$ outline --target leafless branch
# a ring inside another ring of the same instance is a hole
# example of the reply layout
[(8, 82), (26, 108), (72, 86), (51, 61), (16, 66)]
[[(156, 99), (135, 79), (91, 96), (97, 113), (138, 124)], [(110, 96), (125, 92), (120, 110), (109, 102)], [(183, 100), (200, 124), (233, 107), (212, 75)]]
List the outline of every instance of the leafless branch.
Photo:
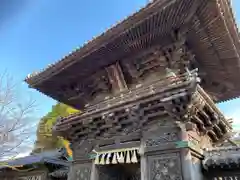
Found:
[(0, 160), (1, 157), (19, 153), (19, 150), (24, 149), (24, 146), (28, 146), (27, 142), (29, 138), (34, 132), (32, 131), (36, 125), (32, 123), (34, 120), (32, 115), (36, 107), (35, 101), (31, 99), (27, 101), (25, 95), (23, 100), (17, 93), (19, 90), (14, 82), (12, 77), (7, 74), (7, 72), (3, 72), (5, 73), (0, 74)]

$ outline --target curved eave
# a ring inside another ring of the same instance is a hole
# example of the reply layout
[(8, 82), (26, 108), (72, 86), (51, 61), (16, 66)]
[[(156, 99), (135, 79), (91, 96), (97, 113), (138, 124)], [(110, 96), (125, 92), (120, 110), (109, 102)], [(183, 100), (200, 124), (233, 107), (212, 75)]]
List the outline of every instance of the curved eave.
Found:
[[(203, 70), (213, 81), (221, 79), (221, 83), (224, 83), (227, 88), (227, 90), (224, 95), (216, 86), (214, 89), (212, 84), (208, 85), (206, 89), (210, 94), (217, 97), (217, 102), (225, 101), (239, 96), (240, 85), (238, 85), (238, 74), (240, 71), (239, 61), (240, 45), (239, 35), (230, 5), (230, 3), (222, 0), (215, 0), (211, 1), (203, 0), (199, 0), (203, 5), (203, 10), (199, 9), (197, 13), (201, 21), (201, 25), (196, 21), (189, 33), (189, 43), (193, 45), (199, 63), (204, 66)], [(53, 83), (58, 76), (63, 77), (63, 73), (69, 73), (76, 63), (85, 60), (85, 62), (90, 59), (92, 63), (97, 55), (102, 55), (102, 61), (106, 56), (111, 58), (109, 52), (109, 48), (106, 48), (110, 43), (115, 45), (110, 47), (115, 50), (111, 52), (113, 55), (116, 50), (114, 46), (123, 47), (127, 45), (131, 49), (131, 44), (119, 44), (118, 39), (125, 34), (134, 35), (134, 28), (147, 22), (149, 23), (154, 20), (152, 18), (154, 14), (164, 11), (170, 6), (169, 13), (170, 14), (174, 13), (175, 17), (183, 13), (173, 5), (176, 3), (186, 4), (191, 2), (178, 0), (156, 0), (145, 7), (138, 12), (129, 17), (104, 33), (95, 39), (89, 42), (81, 48), (64, 57), (63, 59), (52, 65), (36, 75), (33, 75), (25, 79), (25, 80), (29, 85), (50, 96), (57, 100), (64, 101), (56, 96), (54, 90), (48, 87), (50, 81)], [(161, 31), (168, 32), (173, 27), (168, 27), (166, 23), (165, 25)], [(156, 29), (150, 29), (148, 34), (154, 33)], [(147, 40), (152, 41), (150, 34)], [(175, 24), (176, 27), (184, 24)], [(136, 40), (141, 38), (135, 36)], [(160, 23), (160, 21), (155, 23)], [(144, 47), (139, 47), (140, 49)]]
[(233, 169), (237, 169), (239, 168), (240, 160), (240, 156), (238, 155), (234, 155), (236, 156), (228, 157), (223, 157), (208, 159), (203, 165), (204, 169), (206, 170), (210, 170), (211, 173), (211, 170), (216, 169), (214, 170), (224, 169), (228, 170)]
[[(125, 18), (121, 21), (120, 21), (116, 23), (118, 24), (114, 25), (98, 36), (89, 41), (85, 43), (80, 47), (71, 52), (60, 60), (52, 64), (51, 64), (47, 67), (39, 72), (28, 75), (25, 80), (30, 86), (33, 86), (38, 83), (53, 76), (66, 68), (70, 66), (80, 59), (92, 53), (106, 44), (107, 44), (114, 39), (121, 34), (133, 27), (135, 23), (139, 23), (140, 22), (147, 17), (146, 16), (146, 15), (153, 14), (152, 9), (163, 8), (162, 6), (170, 4), (176, 0), (160, 0), (158, 1), (153, 1), (149, 3), (144, 7), (137, 12)], [(77, 59), (74, 57), (78, 57)]]
[(240, 161), (239, 147), (220, 147), (222, 148), (218, 148), (205, 152), (205, 157), (202, 163), (205, 170), (212, 169), (222, 168), (229, 169), (239, 167)]

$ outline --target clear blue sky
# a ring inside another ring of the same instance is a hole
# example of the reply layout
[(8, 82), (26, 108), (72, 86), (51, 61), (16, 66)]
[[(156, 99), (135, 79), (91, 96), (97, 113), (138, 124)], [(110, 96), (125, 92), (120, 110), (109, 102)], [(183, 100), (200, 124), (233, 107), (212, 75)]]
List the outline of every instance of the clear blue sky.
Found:
[[(105, 0), (101, 1), (97, 0), (0, 0), (0, 60), (1, 64), (0, 68), (0, 72), (6, 69), (14, 76), (17, 81), (23, 80), (27, 74), (45, 67), (49, 64), (56, 61), (81, 44), (104, 31), (117, 21), (134, 12), (146, 3), (148, 0)], [(39, 106), (39, 110), (36, 116), (40, 117), (49, 111), (51, 107), (55, 102), (49, 98), (31, 89), (31, 93), (38, 102)], [(239, 116), (238, 109), (240, 106), (240, 100), (235, 100), (218, 106), (229, 116), (233, 115), (236, 121)], [(234, 0), (234, 5), (237, 16), (238, 24), (240, 19), (240, 0)], [(30, 91), (26, 85), (22, 84), (22, 89), (25, 93)]]

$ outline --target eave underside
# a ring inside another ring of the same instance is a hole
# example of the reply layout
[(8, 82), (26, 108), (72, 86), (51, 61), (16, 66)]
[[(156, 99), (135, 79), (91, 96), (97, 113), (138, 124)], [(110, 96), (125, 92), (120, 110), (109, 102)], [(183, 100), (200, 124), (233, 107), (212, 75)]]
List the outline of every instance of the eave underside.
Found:
[[(201, 134), (209, 136), (214, 143), (220, 142), (226, 139), (231, 131), (231, 126), (228, 122), (214, 105), (212, 101), (201, 88), (197, 83), (195, 78), (190, 79), (186, 77), (186, 79), (179, 79), (179, 81), (168, 85), (163, 86), (160, 84), (153, 85), (140, 94), (133, 99), (129, 98), (122, 99), (122, 100), (120, 105), (117, 96), (108, 107), (103, 101), (97, 108), (92, 108), (84, 113), (79, 115), (71, 116), (58, 120), (54, 131), (59, 135), (63, 136), (72, 142), (77, 142), (83, 139), (95, 140), (104, 139), (110, 139), (116, 136), (125, 136), (132, 133), (145, 131), (149, 126), (167, 121), (175, 123), (175, 121), (191, 124), (192, 127)], [(111, 102), (111, 100), (106, 100), (107, 102)]]
[(228, 3), (221, 0), (215, 0), (211, 1), (207, 0), (177, 0), (173, 1), (155, 1), (143, 9), (92, 41), (82, 48), (65, 57), (59, 62), (42, 72), (26, 80), (32, 87), (37, 89), (43, 93), (67, 104), (72, 104), (67, 99), (63, 99), (55, 93), (65, 84), (76, 80), (83, 81), (86, 77), (115, 62), (123, 60), (152, 47), (159, 45), (163, 47), (170, 44), (174, 41), (169, 33), (178, 30), (187, 33), (186, 37), (188, 46), (194, 52), (197, 61), (192, 63), (199, 68), (201, 78), (203, 79), (202, 86), (217, 102), (223, 101), (238, 97), (240, 93), (240, 84), (238, 83), (239, 63), (239, 39), (229, 5)]

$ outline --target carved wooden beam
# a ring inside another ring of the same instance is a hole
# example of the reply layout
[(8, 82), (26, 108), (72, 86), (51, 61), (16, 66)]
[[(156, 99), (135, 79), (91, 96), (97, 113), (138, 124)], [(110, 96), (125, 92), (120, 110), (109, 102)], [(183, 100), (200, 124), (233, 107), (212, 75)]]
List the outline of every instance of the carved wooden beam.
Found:
[[(214, 141), (218, 140), (229, 131), (223, 117), (219, 113), (209, 99), (198, 86), (199, 81), (198, 81), (196, 76), (188, 76), (184, 79), (169, 84), (167, 88), (157, 81), (156, 84), (151, 84), (153, 93), (149, 93), (149, 87), (144, 86), (135, 88), (135, 91), (128, 91), (123, 94), (107, 100), (105, 102), (101, 102), (104, 108), (82, 114), (77, 118), (70, 118), (68, 121), (71, 127), (70, 137), (74, 141), (81, 139), (99, 139), (99, 140), (117, 136), (121, 136), (129, 134), (139, 131), (145, 131), (149, 124), (158, 123), (158, 120), (164, 117), (169, 116), (178, 121), (185, 123), (191, 122), (196, 124), (202, 136), (208, 134)], [(58, 126), (59, 131), (64, 131), (66, 124), (62, 122)], [(106, 102), (117, 103), (110, 107), (106, 106)], [(123, 97), (127, 100), (119, 104), (118, 103)], [(136, 98), (131, 99), (134, 94)], [(179, 80), (181, 79), (179, 75)]]
[(120, 63), (115, 63), (115, 64), (108, 66), (106, 69), (108, 76), (109, 79), (112, 86), (113, 91), (117, 92), (121, 91), (120, 92), (127, 89), (127, 85), (125, 80), (124, 77), (123, 73), (119, 64)]

